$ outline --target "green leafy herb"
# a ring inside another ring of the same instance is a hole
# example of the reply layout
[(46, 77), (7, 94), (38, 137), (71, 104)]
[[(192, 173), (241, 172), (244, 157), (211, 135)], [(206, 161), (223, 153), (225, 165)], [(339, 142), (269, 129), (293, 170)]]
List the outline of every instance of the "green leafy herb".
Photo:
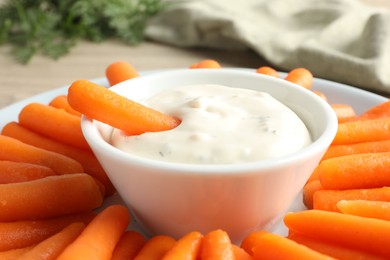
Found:
[(44, 0), (9, 0), (0, 6), (0, 44), (11, 44), (14, 57), (22, 63), (27, 63), (35, 54), (39, 53), (56, 59), (68, 53), (78, 40), (84, 39), (96, 42), (100, 42), (110, 38), (118, 38), (129, 44), (136, 44), (144, 40), (144, 30), (148, 19), (158, 13), (167, 5), (166, 1), (159, 0)]

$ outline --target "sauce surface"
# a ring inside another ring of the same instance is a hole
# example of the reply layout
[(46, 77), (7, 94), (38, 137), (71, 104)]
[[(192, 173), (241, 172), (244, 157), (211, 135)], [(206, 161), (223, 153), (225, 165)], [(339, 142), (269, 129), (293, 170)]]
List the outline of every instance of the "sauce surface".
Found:
[(143, 102), (147, 106), (181, 119), (181, 124), (174, 129), (168, 131), (147, 133), (136, 136), (127, 136), (116, 128), (112, 133), (110, 143), (114, 146), (126, 152), (143, 157), (170, 162), (197, 164), (229, 164), (256, 161), (275, 158), (290, 154), (301, 149), (311, 143), (310, 134), (302, 120), (289, 108), (266, 93), (246, 89), (234, 88), (218, 85), (200, 85), (182, 86), (163, 91)]

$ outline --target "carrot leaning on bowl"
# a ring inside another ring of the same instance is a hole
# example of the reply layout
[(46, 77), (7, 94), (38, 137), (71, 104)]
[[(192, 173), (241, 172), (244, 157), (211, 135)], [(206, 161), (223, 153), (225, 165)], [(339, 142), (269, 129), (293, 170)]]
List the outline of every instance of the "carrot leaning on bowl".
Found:
[(199, 254), (201, 246), (203, 236), (200, 232), (194, 231), (185, 235), (179, 239), (177, 241), (171, 249), (166, 253), (162, 259), (163, 260), (189, 259), (196, 259)]
[(134, 78), (139, 76), (138, 72), (137, 71), (132, 65), (127, 62), (123, 61), (116, 61), (118, 62), (111, 63), (106, 69), (105, 74), (108, 81), (110, 85), (111, 86), (115, 85), (126, 80)]
[(53, 176), (57, 174), (50, 168), (45, 166), (34, 164), (21, 162), (7, 161), (0, 161), (0, 184), (14, 183), (28, 181), (38, 179), (49, 176)]
[(122, 205), (117, 204), (109, 206), (99, 213), (85, 228), (82, 232), (61, 254), (57, 259), (61, 260), (90, 259), (110, 259), (117, 243), (126, 230), (130, 220), (130, 214), (127, 208)]
[(19, 124), (24, 127), (48, 137), (73, 146), (88, 150), (91, 150), (83, 135), (80, 123), (80, 117), (69, 114), (62, 109), (59, 109), (48, 105), (37, 103), (30, 103), (21, 110), (19, 114)]
[(49, 106), (52, 106), (56, 108), (63, 109), (67, 112), (73, 115), (77, 116), (81, 116), (81, 113), (75, 110), (69, 105), (66, 95), (60, 95), (55, 97), (49, 102)]
[(0, 184), (0, 197), (2, 202), (0, 205), (0, 221), (14, 221), (30, 219), (38, 219), (54, 217), (62, 215), (92, 210), (102, 205), (103, 199), (100, 189), (95, 180), (90, 176), (81, 172), (80, 174), (71, 174), (56, 176), (50, 176), (36, 180), (18, 183), (6, 184)]
[(312, 238), (293, 232), (288, 233), (288, 238), (302, 245), (303, 245), (323, 254), (328, 255), (337, 259), (353, 259), (376, 260), (385, 260), (386, 258), (374, 254), (351, 248), (339, 245), (331, 242), (327, 242)]
[(67, 215), (63, 215), (58, 217), (40, 220), (27, 220), (11, 222), (0, 222), (0, 251), (4, 251), (31, 246), (36, 244), (53, 235), (72, 223), (79, 222), (86, 224), (90, 222), (96, 215), (92, 210), (87, 212), (79, 213)]
[(101, 182), (105, 187), (107, 197), (115, 193), (115, 189), (112, 184), (104, 170), (95, 156), (92, 152), (60, 142), (50, 138), (37, 133), (26, 128), (15, 122), (10, 122), (4, 126), (1, 133), (4, 135), (17, 139), (27, 144), (57, 153), (62, 154), (79, 162), (83, 166), (85, 173), (87, 173)]
[(136, 135), (148, 132), (153, 132), (173, 129), (180, 124), (180, 120), (178, 119), (142, 105), (126, 98), (104, 87), (89, 81), (84, 80), (80, 80), (73, 83), (68, 90), (68, 100), (71, 106), (88, 117), (102, 122), (122, 130), (130, 135)]
[(217, 229), (209, 232), (204, 235), (202, 243), (200, 255), (202, 259), (208, 260), (219, 259), (229, 260), (230, 259), (234, 260), (234, 255), (232, 247), (232, 244), (228, 235), (224, 230)]
[(338, 127), (338, 130), (334, 139), (331, 145), (350, 144), (364, 142), (390, 140), (390, 117), (386, 117), (384, 118), (373, 119), (367, 120), (363, 120), (340, 123)]
[(201, 60), (200, 62), (193, 64), (188, 68), (193, 69), (200, 69), (204, 68), (213, 69), (218, 69), (222, 67), (218, 61), (211, 59), (204, 59), (206, 60)]
[(164, 235), (156, 235), (146, 241), (144, 245), (138, 253), (134, 258), (134, 260), (158, 259), (162, 259), (163, 256), (175, 245), (176, 241), (175, 239), (170, 236)]
[(268, 66), (262, 66), (256, 69), (256, 73), (272, 76), (278, 78), (280, 77), (279, 72), (274, 69)]
[(390, 248), (388, 245), (390, 234), (390, 222), (372, 218), (368, 218), (339, 213), (320, 210), (306, 210), (298, 212), (287, 213), (284, 218), (284, 223), (292, 232), (323, 241), (336, 244), (347, 247), (368, 252), (374, 254), (389, 258), (390, 256)]
[(116, 245), (112, 255), (111, 260), (122, 260), (133, 259), (138, 253), (144, 245), (146, 242), (146, 240), (144, 236), (138, 232), (132, 230), (128, 230), (122, 235), (120, 239)]
[(311, 72), (308, 69), (304, 68), (296, 68), (288, 72), (287, 76), (284, 79), (288, 81), (299, 85), (302, 86), (307, 89), (311, 89), (313, 81), (313, 76)]
[(41, 165), (45, 166), (50, 168), (58, 174), (80, 173), (84, 171), (82, 165), (77, 161), (73, 159), (58, 153), (53, 152), (30, 145), (22, 142), (14, 138), (9, 137), (4, 135), (0, 135), (0, 160), (5, 160), (19, 162), (23, 162)]
[(381, 219), (385, 220), (390, 221), (390, 201), (379, 201), (357, 200), (342, 200), (336, 203), (336, 207), (343, 213), (348, 214), (365, 217)]
[(371, 188), (377, 188), (385, 186), (390, 186), (390, 152), (385, 152), (381, 153), (373, 153), (355, 154), (332, 158), (320, 162), (316, 169), (320, 182), (324, 189), (348, 189)]
[(325, 260), (335, 259), (331, 257), (323, 254), (322, 254), (303, 245), (299, 244), (294, 241), (280, 235), (267, 232), (262, 232), (257, 238), (256, 244), (253, 249), (253, 259), (272, 259), (276, 260), (299, 259), (305, 260), (314, 259), (321, 259)]
[(339, 212), (337, 207), (337, 203), (342, 200), (359, 200), (382, 201), (390, 201), (390, 187), (380, 187), (382, 188), (364, 189), (358, 189), (336, 190), (320, 190), (315, 192), (313, 196), (313, 208), (315, 209), (327, 211), (334, 211)]
[(52, 260), (56, 260), (63, 250), (78, 237), (85, 227), (85, 224), (81, 222), (77, 222), (69, 225), (62, 230), (41, 242), (25, 253), (23, 255), (19, 256), (18, 260), (28, 260), (35, 259)]

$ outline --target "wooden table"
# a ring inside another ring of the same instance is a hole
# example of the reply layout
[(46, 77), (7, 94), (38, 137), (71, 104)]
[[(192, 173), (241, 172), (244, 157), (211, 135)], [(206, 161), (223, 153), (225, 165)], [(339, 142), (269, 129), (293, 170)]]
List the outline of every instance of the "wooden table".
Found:
[[(250, 51), (240, 52), (233, 52), (198, 49), (185, 49), (174, 47), (152, 42), (145, 42), (136, 46), (129, 46), (115, 40), (111, 40), (100, 44), (87, 42), (82, 42), (78, 44), (72, 49), (70, 54), (56, 61), (45, 57), (39, 56), (34, 57), (28, 65), (22, 65), (18, 63), (9, 55), (10, 47), (6, 46), (0, 47), (0, 108), (4, 107), (17, 101), (37, 94), (69, 84), (78, 79), (90, 79), (99, 78), (104, 76), (104, 71), (108, 64), (118, 60), (125, 60), (129, 62), (139, 71), (169, 68), (182, 68), (187, 67), (191, 64), (203, 59), (208, 58), (217, 59), (224, 67), (244, 67), (255, 68), (267, 64), (264, 60), (255, 53)], [(363, 0), (371, 5), (382, 6), (390, 8), (390, 1), (386, 0)]]

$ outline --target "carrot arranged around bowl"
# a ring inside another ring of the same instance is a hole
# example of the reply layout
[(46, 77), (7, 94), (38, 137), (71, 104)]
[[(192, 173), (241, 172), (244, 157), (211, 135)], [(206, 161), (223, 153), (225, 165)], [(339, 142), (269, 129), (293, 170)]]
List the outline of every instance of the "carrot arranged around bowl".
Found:
[(218, 61), (211, 59), (204, 59), (206, 60), (201, 60), (200, 62), (193, 64), (188, 68), (192, 69), (218, 69), (222, 67)]
[(115, 85), (126, 80), (134, 78), (139, 76), (139, 74), (135, 68), (130, 64), (128, 62), (122, 61), (116, 61), (108, 66), (106, 69), (105, 74), (108, 81), (110, 85), (111, 86)]
[(147, 132), (163, 131), (172, 129), (179, 125), (181, 121), (174, 117), (162, 113), (126, 98), (104, 87), (87, 80), (77, 80), (68, 88), (68, 100), (70, 105), (75, 109), (88, 117), (102, 122), (122, 130), (129, 135), (138, 135)]
[(53, 217), (92, 210), (101, 206), (103, 202), (103, 195), (100, 187), (92, 177), (84, 173), (71, 174), (51, 176), (31, 181), (8, 184), (0, 184), (0, 196), (2, 202), (0, 206), (0, 221), (14, 221), (30, 219), (41, 219)]
[(95, 156), (90, 150), (83, 149), (66, 144), (35, 132), (29, 129), (22, 126), (16, 122), (10, 122), (4, 126), (1, 132), (1, 134), (18, 140), (26, 144), (34, 146), (42, 149), (60, 154), (75, 160), (81, 164), (84, 169), (84, 171), (100, 181), (105, 187), (106, 191), (106, 195), (109, 196), (115, 193), (115, 189), (112, 184), (104, 170)]
[(274, 69), (268, 66), (262, 66), (256, 69), (256, 73), (272, 76), (278, 78), (280, 77), (279, 72)]
[[(50, 260), (55, 260), (64, 249), (77, 238), (84, 229), (86, 225), (81, 222), (72, 223), (59, 232), (55, 234), (34, 246), (33, 248), (20, 256), (16, 259), (21, 260), (41, 259)], [(50, 248), (50, 250), (47, 249)]]
[(64, 250), (57, 259), (59, 260), (88, 259), (110, 259), (114, 250), (116, 245), (125, 231), (130, 221), (130, 214), (126, 207), (119, 205), (111, 205), (102, 211), (89, 223), (78, 237), (67, 247)]
[(45, 219), (35, 219), (7, 222), (0, 222), (0, 252), (4, 252), (10, 250), (23, 248), (35, 245), (60, 231), (67, 226), (73, 223), (80, 222), (87, 224), (96, 216), (96, 213), (92, 211), (86, 211), (86, 212), (64, 215), (57, 217)]
[(390, 259), (390, 248), (388, 245), (390, 234), (390, 222), (372, 218), (368, 218), (320, 210), (306, 210), (301, 212), (287, 213), (284, 218), (285, 225), (293, 232), (322, 241), (333, 243), (343, 246), (364, 251)]
[(390, 221), (390, 201), (380, 201), (358, 200), (340, 200), (336, 205), (339, 210), (343, 213), (359, 216), (373, 218), (381, 219), (385, 220)]
[(296, 68), (288, 72), (287, 76), (284, 79), (291, 82), (302, 86), (306, 88), (307, 89), (311, 89), (313, 81), (313, 79), (314, 79), (312, 74), (308, 69), (304, 68)]

